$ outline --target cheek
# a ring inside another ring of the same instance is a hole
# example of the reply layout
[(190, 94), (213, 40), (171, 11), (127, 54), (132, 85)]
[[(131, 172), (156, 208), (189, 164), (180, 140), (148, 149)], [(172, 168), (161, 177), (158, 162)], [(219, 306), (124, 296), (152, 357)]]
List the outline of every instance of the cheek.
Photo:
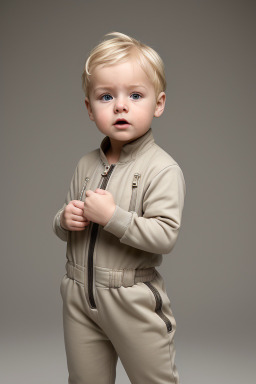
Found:
[(95, 109), (94, 113), (95, 121), (97, 121), (97, 122), (102, 124), (103, 123), (109, 120), (109, 113), (107, 109), (105, 108), (98, 108), (100, 109)]
[(143, 106), (137, 114), (137, 121), (141, 123), (147, 123), (152, 120), (154, 113), (155, 109), (153, 105), (145, 105), (147, 106)]

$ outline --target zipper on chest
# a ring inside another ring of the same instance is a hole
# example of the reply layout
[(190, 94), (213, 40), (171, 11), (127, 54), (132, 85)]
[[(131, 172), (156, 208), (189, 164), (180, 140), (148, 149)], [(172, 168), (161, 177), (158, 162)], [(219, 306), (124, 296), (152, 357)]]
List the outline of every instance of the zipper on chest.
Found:
[(136, 172), (133, 176), (132, 187), (132, 193), (129, 207), (129, 211), (135, 211), (137, 195), (138, 186), (140, 177), (141, 177), (141, 174)]
[(84, 200), (83, 199), (84, 193), (89, 180), (91, 179), (88, 177), (86, 177), (84, 181), (84, 182), (79, 198), (80, 201)]
[[(92, 308), (96, 308), (96, 304), (94, 299), (93, 290), (93, 257), (96, 240), (98, 231), (99, 224), (97, 223), (93, 223), (92, 227), (90, 240), (88, 254), (88, 294), (90, 306)], [(115, 164), (111, 164), (109, 167), (109, 165), (105, 165), (105, 169), (104, 170), (101, 174), (102, 177), (100, 181), (100, 185), (99, 188), (102, 189), (106, 189), (109, 179), (112, 173), (115, 166)]]

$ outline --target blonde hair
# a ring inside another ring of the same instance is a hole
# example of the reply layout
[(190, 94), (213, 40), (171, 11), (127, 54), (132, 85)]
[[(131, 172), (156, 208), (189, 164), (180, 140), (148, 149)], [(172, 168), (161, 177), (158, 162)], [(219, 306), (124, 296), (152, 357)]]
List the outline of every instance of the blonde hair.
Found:
[(104, 36), (114, 35), (115, 37), (101, 42), (93, 49), (91, 51), (88, 58), (87, 58), (82, 76), (82, 87), (88, 100), (91, 87), (90, 77), (94, 69), (99, 65), (108, 66), (127, 61), (130, 57), (135, 58), (152, 82), (155, 89), (156, 98), (158, 97), (159, 93), (166, 90), (166, 83), (164, 67), (164, 63), (158, 53), (150, 47), (131, 37), (119, 32), (112, 32), (105, 35)]

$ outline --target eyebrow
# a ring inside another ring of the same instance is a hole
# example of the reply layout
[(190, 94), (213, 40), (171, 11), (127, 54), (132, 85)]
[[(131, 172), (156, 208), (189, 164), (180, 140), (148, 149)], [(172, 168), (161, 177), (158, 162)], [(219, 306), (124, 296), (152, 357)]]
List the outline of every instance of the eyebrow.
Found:
[[(99, 87), (98, 87), (94, 89), (94, 93), (101, 90), (111, 90), (115, 88), (116, 87), (111, 86), (101, 87), (103, 86)], [(133, 85), (129, 85), (128, 88), (142, 88), (146, 89), (146, 87), (141, 84), (135, 84)]]

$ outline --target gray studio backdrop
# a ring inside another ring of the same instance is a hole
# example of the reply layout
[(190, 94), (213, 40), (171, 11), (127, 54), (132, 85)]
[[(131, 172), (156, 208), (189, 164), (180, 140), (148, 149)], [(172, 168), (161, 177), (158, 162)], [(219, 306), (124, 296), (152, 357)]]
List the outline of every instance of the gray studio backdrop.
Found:
[[(81, 75), (87, 54), (103, 37), (106, 32), (117, 31), (129, 34), (156, 49), (164, 60), (168, 85), (166, 110), (161, 118), (153, 120), (152, 127), (155, 141), (175, 158), (184, 172), (187, 190), (182, 226), (178, 241), (170, 255), (165, 255), (160, 270), (164, 277), (177, 324), (176, 341), (176, 361), (183, 383), (208, 384), (224, 383), (230, 384), (255, 382), (255, 266), (255, 49), (255, 1), (161, 1), (88, 1), (76, 0), (32, 1), (1, 1), (1, 170), (1, 306), (0, 381), (6, 384), (18, 382), (28, 384), (67, 383), (67, 372), (62, 329), (62, 306), (59, 285), (65, 270), (65, 244), (52, 233), (52, 219), (63, 203), (77, 162), (87, 152), (98, 147), (103, 136), (88, 118), (81, 86)], [(130, 383), (119, 361), (116, 383), (123, 384)]]

